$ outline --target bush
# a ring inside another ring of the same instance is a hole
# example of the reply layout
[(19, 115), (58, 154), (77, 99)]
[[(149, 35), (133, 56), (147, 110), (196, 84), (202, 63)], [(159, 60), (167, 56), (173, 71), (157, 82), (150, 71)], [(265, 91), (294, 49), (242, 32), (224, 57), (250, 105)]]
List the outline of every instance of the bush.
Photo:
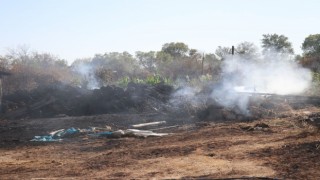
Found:
[(320, 73), (318, 73), (314, 72), (313, 75), (313, 79), (309, 92), (308, 90), (308, 94), (312, 95), (313, 96), (320, 96)]

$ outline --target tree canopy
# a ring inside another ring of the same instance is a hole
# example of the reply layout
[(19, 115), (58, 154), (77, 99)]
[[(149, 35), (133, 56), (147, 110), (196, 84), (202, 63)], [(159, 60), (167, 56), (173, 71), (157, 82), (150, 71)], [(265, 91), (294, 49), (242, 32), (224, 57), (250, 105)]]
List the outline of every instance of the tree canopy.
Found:
[(257, 60), (259, 58), (259, 54), (257, 46), (253, 43), (249, 42), (244, 41), (246, 42), (239, 43), (236, 48), (236, 52), (241, 58), (249, 60)]
[(222, 60), (223, 60), (229, 55), (231, 55), (231, 49), (230, 47), (226, 47), (218, 46), (215, 52), (216, 55)]
[(175, 42), (177, 43), (172, 42), (171, 43), (167, 43), (162, 46), (162, 51), (168, 54), (169, 54), (175, 58), (183, 57), (183, 56), (187, 55), (187, 54), (189, 50), (189, 49), (188, 45), (185, 44), (181, 42)]
[(271, 34), (263, 34), (262, 44), (263, 52), (264, 54), (273, 53), (281, 53), (294, 54), (294, 50), (293, 50), (291, 42), (289, 42), (288, 37), (284, 36), (285, 35)]
[(302, 45), (302, 48), (304, 55), (309, 56), (320, 56), (320, 34), (315, 34), (311, 35), (308, 35), (310, 36), (306, 37)]

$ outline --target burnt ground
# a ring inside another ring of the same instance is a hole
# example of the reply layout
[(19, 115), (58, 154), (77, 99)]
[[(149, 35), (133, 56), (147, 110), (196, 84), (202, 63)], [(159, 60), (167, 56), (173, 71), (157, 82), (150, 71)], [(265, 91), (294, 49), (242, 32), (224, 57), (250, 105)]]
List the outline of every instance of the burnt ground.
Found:
[[(181, 98), (179, 106), (174, 106), (168, 102), (173, 91), (172, 87), (164, 85), (149, 86), (145, 85), (131, 84), (126, 90), (111, 86), (88, 92), (81, 92), (79, 88), (62, 87), (39, 88), (32, 92), (18, 92), (4, 97), (3, 114), (0, 119), (0, 179), (320, 179), (320, 98), (297, 96), (266, 96), (256, 95), (250, 96), (249, 107), (250, 115), (244, 115), (236, 108), (227, 108), (219, 106), (215, 101), (209, 101), (197, 107)], [(69, 127), (81, 128), (96, 127), (114, 130), (131, 128), (135, 124), (152, 122), (164, 120), (168, 123), (156, 126), (140, 128), (160, 132), (171, 133), (167, 136), (142, 138), (134, 137), (111, 138), (103, 137), (93, 137), (84, 133), (73, 137), (65, 138), (60, 142), (36, 142), (30, 141), (35, 135), (45, 135), (52, 131)], [(205, 93), (199, 95), (209, 96)]]
[[(320, 175), (320, 107), (308, 107), (283, 112), (280, 117), (262, 118), (246, 122), (233, 121), (219, 122), (213, 120), (199, 121), (194, 122), (186, 121), (182, 118), (178, 119), (162, 114), (113, 114), (77, 117), (67, 117), (38, 119), (0, 120), (0, 179), (30, 179), (34, 178), (43, 179), (47, 178), (66, 179), (130, 179), (134, 178), (151, 179), (251, 179), (318, 179)], [(41, 135), (62, 128), (75, 127), (84, 128), (90, 126), (103, 127), (107, 125), (115, 129), (124, 129), (135, 123), (156, 121), (165, 119), (168, 123), (164, 126), (179, 124), (178, 127), (162, 130), (164, 132), (172, 132), (169, 136), (141, 138), (130, 137), (114, 139), (104, 138), (95, 138), (83, 135), (65, 139), (61, 142), (34, 142), (28, 141), (35, 135)]]

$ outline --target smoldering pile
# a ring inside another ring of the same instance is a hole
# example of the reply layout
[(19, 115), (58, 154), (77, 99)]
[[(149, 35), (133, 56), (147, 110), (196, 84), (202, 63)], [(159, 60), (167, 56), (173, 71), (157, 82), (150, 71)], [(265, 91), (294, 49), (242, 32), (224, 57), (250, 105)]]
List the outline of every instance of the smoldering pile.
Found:
[[(181, 116), (185, 115), (192, 116), (199, 121), (223, 122), (230, 121), (234, 122), (237, 121), (249, 121), (258, 119), (279, 118), (290, 116), (290, 113), (294, 110), (307, 108), (311, 106), (320, 106), (320, 97), (315, 97), (303, 95), (283, 95), (266, 93), (248, 92), (243, 92), (231, 91), (220, 96), (214, 96), (215, 90), (221, 88), (221, 84), (219, 83), (208, 85), (202, 89), (198, 89), (190, 87), (181, 88), (174, 92), (170, 101), (170, 105), (175, 108), (171, 109), (176, 114)], [(227, 99), (230, 103), (226, 103)]]
[[(319, 105), (320, 99), (311, 97), (301, 96), (272, 95), (268, 94), (235, 92), (230, 98), (238, 97), (236, 103), (226, 105), (220, 101), (227, 99), (230, 92), (221, 97), (213, 96), (215, 90), (221, 86), (219, 83), (206, 85), (202, 88), (183, 86), (175, 89), (171, 86), (163, 84), (152, 85), (129, 83), (126, 89), (115, 86), (108, 86), (93, 90), (87, 90), (75, 87), (63, 85), (57, 85), (49, 87), (40, 87), (31, 92), (21, 91), (10, 95), (4, 96), (4, 100), (2, 108), (2, 116), (9, 119), (30, 118), (58, 117), (65, 116), (83, 116), (103, 114), (122, 113), (155, 113), (165, 115), (173, 121), (176, 119), (185, 119), (186, 122), (199, 120), (202, 121), (243, 121), (264, 118), (285, 116), (285, 113), (289, 111), (293, 108), (302, 108), (308, 105)], [(246, 108), (244, 112), (243, 106), (239, 106), (245, 97)]]
[(11, 119), (20, 118), (39, 118), (48, 117), (71, 116), (81, 116), (116, 113), (136, 113), (160, 110), (169, 99), (173, 89), (172, 87), (164, 84), (152, 85), (129, 83), (126, 89), (115, 86), (110, 86), (102, 87), (98, 89), (90, 90), (80, 88), (67, 85), (57, 84), (47, 87), (39, 87), (32, 91), (19, 91), (3, 97), (2, 112), (2, 117)]
[(252, 60), (244, 59), (238, 56), (227, 57), (222, 63), (222, 73), (219, 81), (213, 84), (209, 84), (204, 88), (186, 86), (177, 91), (170, 102), (176, 107), (188, 106), (186, 112), (196, 114), (199, 119), (204, 120), (249, 120), (267, 117), (283, 116), (284, 112), (289, 111), (290, 108), (305, 107), (307, 103), (316, 104), (318, 98), (305, 96), (304, 92), (309, 88), (312, 78), (310, 70), (303, 68), (288, 56), (281, 54), (281, 56), (266, 56), (260, 60)]

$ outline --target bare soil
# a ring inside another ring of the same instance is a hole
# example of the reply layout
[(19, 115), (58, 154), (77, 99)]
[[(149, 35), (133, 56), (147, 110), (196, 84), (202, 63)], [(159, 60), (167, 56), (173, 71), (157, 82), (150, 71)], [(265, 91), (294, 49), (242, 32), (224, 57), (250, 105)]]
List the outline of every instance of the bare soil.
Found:
[[(268, 118), (247, 122), (216, 122), (208, 120), (204, 122), (186, 122), (182, 119), (169, 119), (169, 116), (148, 114), (116, 114), (76, 117), (67, 117), (44, 119), (0, 120), (0, 179), (320, 179), (320, 107), (310, 107), (297, 110), (293, 110), (280, 117)], [(114, 129), (125, 129), (136, 123), (147, 122), (166, 119), (168, 123), (166, 127), (179, 123), (178, 127), (156, 131), (157, 132), (171, 132), (169, 136), (141, 138), (130, 137), (114, 139), (106, 138), (96, 138), (85, 135), (65, 139), (61, 142), (33, 142), (29, 141), (34, 135), (43, 135), (51, 131), (63, 128), (74, 127), (85, 128), (91, 126), (101, 127), (110, 126)]]

